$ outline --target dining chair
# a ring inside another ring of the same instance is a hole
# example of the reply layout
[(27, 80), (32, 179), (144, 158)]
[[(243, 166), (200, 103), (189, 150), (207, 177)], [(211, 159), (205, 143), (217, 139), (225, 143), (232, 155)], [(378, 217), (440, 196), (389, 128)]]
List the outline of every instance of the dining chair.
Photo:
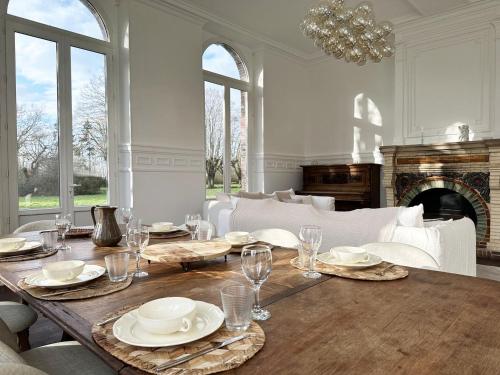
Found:
[(372, 254), (377, 255), (385, 261), (404, 266), (436, 270), (440, 269), (439, 265), (434, 258), (422, 249), (409, 245), (401, 243), (389, 242), (382, 242), (378, 243), (370, 243), (360, 246), (368, 252)]
[(39, 231), (46, 230), (55, 229), (55, 221), (53, 220), (38, 220), (40, 221), (36, 221), (24, 224), (17, 228), (13, 233), (13, 234), (17, 234), (23, 232)]
[(254, 231), (249, 235), (259, 241), (266, 242), (274, 246), (284, 247), (289, 248), (298, 248), (299, 240), (296, 235), (286, 230), (275, 228), (265, 229)]
[(65, 375), (74, 373), (80, 375), (106, 375), (117, 374), (113, 370), (92, 353), (75, 341), (71, 341), (48, 345), (29, 350), (21, 353), (17, 352), (15, 347), (12, 347), (12, 341), (13, 337), (9, 337), (7, 325), (0, 318), (0, 375)]
[(21, 350), (26, 350), (30, 348), (29, 341), (29, 327), (37, 320), (37, 316), (36, 312), (28, 306), (17, 302), (9, 301), (0, 301), (0, 317), (9, 329), (9, 331), (17, 335), (18, 339), (18, 344)]

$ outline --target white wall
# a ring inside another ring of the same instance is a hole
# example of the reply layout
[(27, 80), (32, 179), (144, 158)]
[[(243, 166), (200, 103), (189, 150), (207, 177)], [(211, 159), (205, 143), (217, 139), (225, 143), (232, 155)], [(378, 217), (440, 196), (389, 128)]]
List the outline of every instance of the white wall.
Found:
[(446, 14), (421, 19), (402, 25), (396, 29), (395, 106), (396, 121), (394, 143), (399, 144), (421, 143), (422, 134), (426, 143), (458, 141), (458, 125), (469, 124), (473, 139), (481, 139), (500, 136), (500, 73), (498, 69), (500, 62), (500, 2), (484, 0)]
[(300, 165), (303, 161), (305, 148), (304, 129), (308, 126), (309, 118), (308, 98), (310, 93), (306, 69), (303, 64), (284, 55), (271, 50), (263, 50), (263, 67), (264, 71), (263, 88), (264, 107), (263, 150), (263, 155), (257, 155), (263, 159), (264, 183), (264, 191), (269, 192), (291, 188), (298, 189), (302, 186)]
[(310, 92), (310, 125), (304, 129), (306, 143), (305, 148), (306, 159), (310, 162), (380, 162), (378, 155), (378, 146), (385, 144), (391, 144), (393, 135), (394, 67), (393, 58), (377, 64), (368, 64), (362, 67), (329, 58), (309, 66)]
[(160, 9), (134, 1), (130, 5), (130, 83), (131, 143), (133, 184), (132, 189), (134, 209), (138, 216), (149, 222), (157, 220), (170, 220), (180, 223), (186, 213), (200, 211), (204, 197), (204, 168), (203, 147), (204, 143), (203, 112), (203, 80), (201, 68), (202, 40), (201, 24), (168, 13)]

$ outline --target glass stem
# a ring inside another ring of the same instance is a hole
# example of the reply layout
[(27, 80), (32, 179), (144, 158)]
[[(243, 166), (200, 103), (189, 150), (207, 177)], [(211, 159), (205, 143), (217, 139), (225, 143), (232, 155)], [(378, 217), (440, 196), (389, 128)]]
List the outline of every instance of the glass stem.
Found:
[(195, 240), (196, 238), (196, 233), (197, 232), (193, 231), (191, 233), (192, 240)]
[(254, 285), (254, 293), (255, 297), (254, 310), (261, 310), (260, 301), (260, 289), (261, 285), (260, 284), (258, 285)]
[(136, 252), (136, 273), (139, 273), (140, 271), (140, 252)]
[(63, 232), (62, 235), (62, 247), (64, 248), (66, 247), (65, 240), (66, 232)]
[(309, 258), (309, 271), (310, 273), (314, 272), (315, 261), (316, 257), (316, 252), (313, 251), (310, 257)]

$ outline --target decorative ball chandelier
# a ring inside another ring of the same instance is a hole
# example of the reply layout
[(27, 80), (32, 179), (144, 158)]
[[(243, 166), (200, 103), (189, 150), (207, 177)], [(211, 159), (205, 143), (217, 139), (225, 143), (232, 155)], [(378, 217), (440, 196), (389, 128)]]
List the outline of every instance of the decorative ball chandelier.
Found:
[(374, 62), (380, 62), (383, 57), (391, 57), (394, 53), (394, 47), (387, 39), (393, 31), (392, 23), (386, 21), (376, 24), (372, 5), (367, 2), (361, 3), (354, 8), (346, 7), (343, 0), (327, 0), (320, 3), (315, 7), (310, 9), (300, 26), (304, 35), (314, 40), (314, 44), (327, 54), (339, 59), (344, 58), (346, 62), (353, 62), (363, 66), (369, 59)]

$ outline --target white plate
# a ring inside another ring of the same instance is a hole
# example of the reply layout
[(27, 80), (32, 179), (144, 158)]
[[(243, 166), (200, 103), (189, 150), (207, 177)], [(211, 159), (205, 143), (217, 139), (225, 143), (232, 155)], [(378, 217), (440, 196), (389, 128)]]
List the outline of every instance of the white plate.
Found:
[(172, 226), (172, 227), (166, 230), (155, 230), (151, 227), (150, 226), (149, 232), (152, 233), (168, 233), (177, 231), (182, 230), (182, 229), (176, 226)]
[(22, 248), (16, 250), (2, 251), (0, 249), (0, 256), (20, 255), (25, 254), (26, 254), (42, 247), (41, 243), (37, 241), (27, 241)]
[(331, 253), (325, 252), (317, 255), (317, 260), (325, 264), (330, 265), (341, 267), (357, 269), (361, 269), (375, 266), (379, 264), (383, 261), (379, 256), (372, 254), (368, 253), (369, 257), (367, 261), (356, 263), (346, 263), (342, 262), (334, 257)]
[(51, 279), (45, 277), (42, 271), (28, 276), (24, 280), (28, 285), (53, 289), (73, 287), (79, 285), (89, 282), (101, 276), (106, 272), (105, 268), (97, 265), (85, 265), (83, 272), (77, 277), (71, 280), (63, 281), (59, 281)]
[(166, 335), (158, 334), (152, 334), (142, 329), (137, 322), (137, 313), (138, 309), (131, 311), (125, 314), (116, 321), (113, 326), (113, 335), (119, 340), (130, 345), (142, 347), (162, 347), (179, 345), (198, 340), (209, 335), (217, 330), (221, 326), (224, 321), (224, 315), (220, 308), (214, 305), (200, 301), (196, 301), (196, 306), (197, 314), (192, 328), (187, 332), (178, 332)]
[(246, 242), (242, 242), (230, 241), (226, 239), (231, 245), (231, 246), (240, 247), (241, 247), (257, 243), (258, 241), (257, 239), (250, 237), (248, 241)]

